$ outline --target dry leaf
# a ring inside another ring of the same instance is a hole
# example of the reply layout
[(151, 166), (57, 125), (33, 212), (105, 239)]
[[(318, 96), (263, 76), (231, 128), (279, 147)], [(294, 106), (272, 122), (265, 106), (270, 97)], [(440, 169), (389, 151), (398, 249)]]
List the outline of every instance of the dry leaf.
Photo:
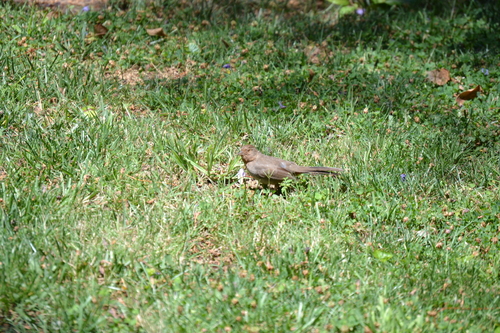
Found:
[(61, 13), (61, 12), (57, 10), (55, 11), (51, 11), (46, 15), (47, 19), (56, 19), (60, 17)]
[(109, 313), (116, 319), (120, 317), (118, 316), (116, 311), (114, 307), (110, 307), (108, 311), (109, 311)]
[(428, 74), (428, 80), (436, 84), (441, 86), (446, 84), (450, 79), (450, 75), (449, 71), (443, 68), (439, 70), (429, 71)]
[(106, 27), (99, 23), (98, 23), (94, 25), (94, 32), (96, 36), (101, 37), (107, 34), (108, 33), (108, 29)]
[(230, 48), (230, 44), (226, 41), (223, 39), (221, 39), (222, 42), (226, 48)]
[(146, 29), (147, 33), (151, 36), (156, 36), (163, 37), (167, 36), (165, 32), (164, 33), (163, 28), (159, 27), (161, 28), (150, 29)]
[(325, 48), (312, 45), (308, 45), (304, 51), (304, 52), (307, 57), (309, 62), (317, 65), (322, 63), (323, 62), (328, 58), (328, 54)]
[(466, 100), (471, 100), (476, 98), (478, 94), (478, 92), (482, 92), (483, 91), (480, 85), (479, 85), (473, 89), (468, 90), (463, 92), (459, 94), (456, 98), (457, 103), (461, 106), (465, 103)]
[(308, 69), (309, 73), (309, 78), (308, 80), (310, 83), (316, 74), (312, 69)]

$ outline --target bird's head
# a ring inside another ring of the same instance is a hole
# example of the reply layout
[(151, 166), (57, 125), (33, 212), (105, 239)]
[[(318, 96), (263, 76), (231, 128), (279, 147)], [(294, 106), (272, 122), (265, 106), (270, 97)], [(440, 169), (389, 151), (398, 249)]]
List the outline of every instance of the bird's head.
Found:
[(242, 146), (239, 153), (237, 154), (241, 156), (243, 161), (245, 164), (254, 160), (255, 160), (260, 153), (253, 145), (244, 145), (246, 146)]

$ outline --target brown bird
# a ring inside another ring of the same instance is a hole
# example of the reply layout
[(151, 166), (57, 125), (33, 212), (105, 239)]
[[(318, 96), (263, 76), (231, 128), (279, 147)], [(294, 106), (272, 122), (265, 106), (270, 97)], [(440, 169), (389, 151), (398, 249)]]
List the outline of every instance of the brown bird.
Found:
[(298, 175), (306, 173), (311, 174), (328, 174), (337, 175), (344, 170), (338, 168), (324, 167), (308, 167), (300, 166), (293, 162), (284, 160), (263, 154), (252, 145), (244, 145), (241, 149), (238, 155), (240, 155), (251, 177), (257, 180), (262, 184), (269, 185), (269, 184), (278, 185), (286, 178), (295, 179)]

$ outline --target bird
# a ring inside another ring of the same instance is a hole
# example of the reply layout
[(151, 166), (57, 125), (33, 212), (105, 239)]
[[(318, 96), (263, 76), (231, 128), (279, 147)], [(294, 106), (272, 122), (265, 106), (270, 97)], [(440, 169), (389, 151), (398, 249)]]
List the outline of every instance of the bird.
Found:
[(279, 186), (284, 179), (296, 179), (296, 176), (307, 173), (308, 174), (330, 174), (335, 176), (344, 171), (344, 169), (327, 167), (312, 167), (300, 166), (293, 162), (262, 154), (254, 145), (245, 145), (242, 146), (238, 155), (240, 155), (250, 176), (264, 185), (275, 185)]

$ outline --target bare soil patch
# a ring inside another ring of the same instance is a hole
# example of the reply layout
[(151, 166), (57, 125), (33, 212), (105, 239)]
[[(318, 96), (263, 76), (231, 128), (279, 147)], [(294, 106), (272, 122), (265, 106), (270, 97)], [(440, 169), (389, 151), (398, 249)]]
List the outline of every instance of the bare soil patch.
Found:
[(98, 10), (106, 8), (107, 4), (108, 4), (108, 0), (14, 0), (14, 2), (21, 3), (26, 3), (43, 7), (47, 7), (69, 9), (74, 9), (79, 10), (84, 7), (88, 7), (92, 10)]

